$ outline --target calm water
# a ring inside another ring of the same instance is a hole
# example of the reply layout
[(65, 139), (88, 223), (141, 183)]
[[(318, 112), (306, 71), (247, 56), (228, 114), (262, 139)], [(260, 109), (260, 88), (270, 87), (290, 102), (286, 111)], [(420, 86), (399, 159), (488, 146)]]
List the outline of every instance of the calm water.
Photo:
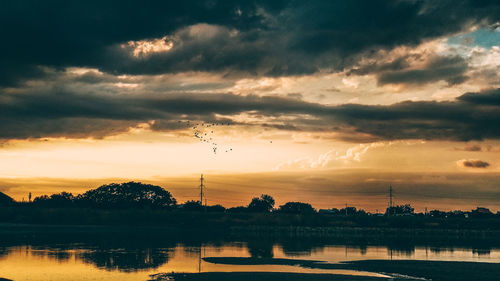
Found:
[(372, 273), (336, 270), (320, 270), (303, 268), (295, 266), (267, 265), (228, 265), (214, 264), (203, 261), (202, 257), (268, 257), (319, 260), (334, 263), (345, 261), (373, 259), (403, 259), (500, 262), (500, 248), (484, 248), (479, 249), (459, 247), (447, 247), (407, 246), (403, 247), (379, 246), (312, 245), (298, 241), (282, 243), (276, 242), (223, 242), (213, 243), (207, 242), (185, 243), (168, 240), (144, 241), (137, 244), (134, 237), (134, 241), (120, 240), (121, 241), (105, 240), (98, 243), (85, 242), (60, 244), (51, 242), (46, 244), (42, 242), (0, 246), (0, 277), (16, 280), (147, 280), (151, 274), (162, 272), (258, 271), (311, 272), (322, 272), (364, 275), (375, 275)]

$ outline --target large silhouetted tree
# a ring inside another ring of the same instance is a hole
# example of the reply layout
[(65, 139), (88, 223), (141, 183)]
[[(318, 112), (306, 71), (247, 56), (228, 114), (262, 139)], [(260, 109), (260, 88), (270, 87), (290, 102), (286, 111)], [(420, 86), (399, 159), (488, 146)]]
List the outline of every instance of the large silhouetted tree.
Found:
[(269, 212), (273, 209), (275, 202), (275, 200), (269, 195), (263, 194), (258, 198), (256, 197), (252, 199), (252, 200), (248, 206), (248, 211), (253, 212)]
[(143, 208), (147, 207), (155, 209), (167, 209), (176, 207), (177, 203), (174, 197), (167, 191), (159, 186), (158, 186), (136, 182), (129, 182), (118, 184), (114, 183), (102, 186), (96, 189), (88, 191), (77, 197), (77, 202), (79, 205), (103, 208)]

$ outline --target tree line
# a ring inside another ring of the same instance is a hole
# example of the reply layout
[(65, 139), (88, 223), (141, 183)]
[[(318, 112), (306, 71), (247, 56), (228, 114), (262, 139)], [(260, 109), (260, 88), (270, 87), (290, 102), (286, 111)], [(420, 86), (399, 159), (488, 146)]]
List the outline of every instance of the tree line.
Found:
[(336, 208), (317, 210), (309, 203), (297, 202), (288, 202), (275, 208), (275, 201), (272, 196), (263, 194), (259, 197), (252, 198), (249, 205), (227, 208), (219, 204), (206, 206), (199, 201), (188, 201), (182, 204), (178, 203), (171, 193), (159, 186), (136, 182), (118, 183), (103, 185), (96, 189), (90, 190), (82, 194), (75, 195), (65, 192), (50, 195), (42, 195), (29, 202), (20, 203), (13, 200), (5, 194), (0, 193), (0, 205), (18, 204), (41, 208), (85, 208), (108, 209), (144, 209), (179, 210), (189, 212), (248, 213), (276, 213), (309, 215), (318, 214), (344, 216), (367, 216), (371, 215), (406, 216), (427, 215), (439, 218), (450, 218), (487, 217), (500, 216), (500, 212), (495, 215), (489, 209), (479, 207), (469, 212), (457, 211), (445, 212), (437, 210), (433, 210), (426, 214), (416, 213), (410, 204), (392, 206), (387, 208), (384, 214), (372, 214), (356, 207), (347, 206), (340, 209)]

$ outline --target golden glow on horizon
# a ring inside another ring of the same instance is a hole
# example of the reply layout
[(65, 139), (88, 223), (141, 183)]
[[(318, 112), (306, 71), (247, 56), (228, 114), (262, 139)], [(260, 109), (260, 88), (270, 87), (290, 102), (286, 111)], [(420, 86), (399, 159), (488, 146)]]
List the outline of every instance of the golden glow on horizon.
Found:
[[(453, 182), (454, 175), (486, 175), (480, 182), (470, 181), (469, 186), (477, 190), (484, 189), (486, 193), (497, 180), (494, 176), (500, 174), (499, 141), (488, 141), (467, 143), (436, 141), (390, 141), (356, 144), (332, 140), (328, 134), (316, 133), (284, 132), (277, 130), (235, 126), (224, 127), (217, 132), (217, 141), (221, 147), (229, 147), (233, 149), (230, 153), (220, 152), (214, 154), (210, 145), (198, 142), (190, 129), (167, 133), (149, 131), (149, 124), (144, 125), (125, 134), (98, 140), (92, 139), (48, 139), (44, 141), (13, 141), (6, 144), (0, 150), (0, 190), (20, 201), (30, 192), (37, 196), (65, 191), (78, 194), (111, 182), (138, 181), (160, 185), (170, 191), (181, 202), (197, 199), (198, 178), (200, 173), (206, 174), (208, 188), (207, 195), (210, 204), (220, 204), (229, 207), (248, 204), (252, 197), (267, 193), (275, 197), (278, 204), (293, 201), (309, 202), (316, 208), (342, 207), (346, 202), (373, 212), (386, 208), (386, 192), (372, 194), (372, 187), (383, 191), (390, 182), (396, 186), (413, 185), (417, 188), (436, 185), (442, 186), (441, 191), (433, 191), (422, 197), (402, 197), (401, 202), (411, 202), (417, 210), (427, 207), (472, 209), (476, 205), (483, 205), (495, 210), (500, 209), (497, 199), (481, 195), (475, 199), (472, 190), (445, 191), (450, 183), (460, 185), (462, 181)], [(473, 168), (456, 165), (463, 159), (480, 159), (490, 165), (484, 168)], [(427, 178), (413, 178), (409, 174), (434, 174)], [(461, 198), (456, 194), (468, 194)], [(429, 195), (436, 192), (435, 198)]]

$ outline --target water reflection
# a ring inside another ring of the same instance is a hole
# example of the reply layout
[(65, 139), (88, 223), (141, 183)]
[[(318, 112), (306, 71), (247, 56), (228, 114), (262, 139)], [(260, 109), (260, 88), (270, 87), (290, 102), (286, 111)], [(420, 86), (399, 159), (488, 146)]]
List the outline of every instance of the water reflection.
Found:
[(3, 258), (3, 257), (8, 255), (9, 251), (9, 249), (5, 247), (0, 247), (0, 259)]
[(253, 258), (271, 258), (274, 256), (273, 253), (273, 248), (274, 244), (272, 241), (266, 240), (257, 241), (253, 240), (254, 241), (249, 241), (247, 244), (248, 251)]
[(45, 257), (50, 259), (54, 259), (59, 262), (62, 262), (70, 260), (73, 256), (73, 254), (66, 249), (55, 248), (48, 250), (43, 248), (35, 247), (33, 248), (26, 248), (26, 254), (41, 257)]
[(146, 249), (100, 249), (82, 252), (77, 255), (77, 257), (87, 263), (93, 264), (100, 268), (108, 270), (118, 270), (126, 272), (148, 269), (155, 269), (168, 262), (169, 258), (172, 254), (172, 249), (154, 249), (148, 248)]
[(389, 245), (388, 248), (387, 246), (389, 255), (392, 257), (395, 255), (409, 257), (413, 256), (415, 252), (415, 246), (410, 245), (406, 245), (402, 244), (404, 245)]
[(303, 256), (309, 256), (315, 252), (322, 249), (322, 245), (320, 241), (319, 243), (313, 240), (296, 239), (298, 240), (290, 240), (282, 241), (278, 243), (281, 247), (284, 253), (289, 256), (294, 256), (298, 257)]
[[(80, 239), (60, 240), (33, 238), (27, 242), (0, 240), (0, 270), (2, 277), (17, 280), (142, 280), (147, 280), (149, 275), (160, 272), (173, 272), (252, 271), (257, 269), (261, 271), (304, 271), (305, 269), (295, 267), (263, 266), (256, 267), (214, 264), (202, 260), (203, 257), (301, 258), (300, 259), (325, 261), (331, 263), (346, 261), (373, 259), (407, 259), (500, 262), (500, 251), (498, 247), (485, 245), (469, 246), (451, 246), (441, 247), (433, 245), (397, 244), (376, 245), (364, 243), (354, 244), (339, 244), (334, 241), (323, 241), (302, 239), (277, 241), (273, 240), (224, 241), (183, 240), (160, 236), (109, 236)], [(25, 269), (30, 268), (29, 275)]]
[(481, 256), (489, 256), (491, 253), (491, 249), (489, 248), (474, 248), (476, 249), (472, 249), (473, 254), (475, 254)]

